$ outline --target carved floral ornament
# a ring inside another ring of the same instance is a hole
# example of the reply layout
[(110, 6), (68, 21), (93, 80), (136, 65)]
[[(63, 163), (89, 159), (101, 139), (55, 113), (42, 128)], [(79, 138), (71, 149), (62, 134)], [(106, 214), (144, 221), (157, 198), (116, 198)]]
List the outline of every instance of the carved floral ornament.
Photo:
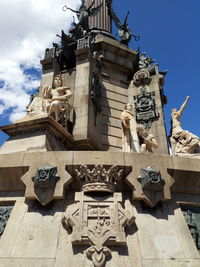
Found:
[(80, 185), (82, 191), (87, 192), (95, 191), (114, 192), (116, 189), (116, 185), (121, 181), (123, 173), (123, 169), (119, 169), (119, 167), (115, 165), (107, 169), (102, 165), (95, 165), (95, 167), (91, 168), (90, 168), (86, 165), (81, 165), (79, 169), (75, 169), (75, 172), (77, 180)]
[(133, 80), (134, 85), (138, 87), (142, 85), (149, 84), (150, 80), (150, 74), (148, 70), (141, 70), (137, 71), (134, 75)]

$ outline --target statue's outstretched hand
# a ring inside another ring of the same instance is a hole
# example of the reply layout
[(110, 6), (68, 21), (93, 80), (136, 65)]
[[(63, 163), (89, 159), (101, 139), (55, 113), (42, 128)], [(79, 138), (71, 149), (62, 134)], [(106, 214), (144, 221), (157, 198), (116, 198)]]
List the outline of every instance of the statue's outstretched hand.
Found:
[(66, 6), (67, 5), (63, 6), (62, 10), (65, 11), (68, 9), (70, 9)]

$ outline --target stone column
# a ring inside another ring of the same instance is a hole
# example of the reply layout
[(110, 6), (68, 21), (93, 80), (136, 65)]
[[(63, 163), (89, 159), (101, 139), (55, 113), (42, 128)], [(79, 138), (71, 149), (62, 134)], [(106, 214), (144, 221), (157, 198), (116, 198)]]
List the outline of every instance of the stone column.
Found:
[[(90, 17), (89, 22), (90, 28), (96, 27), (97, 28), (101, 28), (110, 32), (112, 32), (112, 24), (111, 17), (110, 17), (108, 9), (106, 5), (106, 0), (95, 0), (94, 8), (95, 7), (96, 7), (102, 3), (103, 1), (103, 6), (101, 8), (100, 12), (96, 15), (92, 17)], [(94, 0), (85, 0), (86, 5), (89, 6), (93, 1)]]

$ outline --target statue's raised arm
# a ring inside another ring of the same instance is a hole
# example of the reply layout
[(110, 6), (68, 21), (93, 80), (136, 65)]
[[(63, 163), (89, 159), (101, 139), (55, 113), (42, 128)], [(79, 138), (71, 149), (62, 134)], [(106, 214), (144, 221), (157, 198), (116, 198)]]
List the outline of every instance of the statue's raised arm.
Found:
[(66, 5), (64, 7), (63, 5), (63, 9), (62, 7), (63, 11), (69, 10), (77, 14), (80, 14), (80, 11), (78, 10), (71, 9), (71, 8)]
[(121, 29), (121, 22), (118, 18), (115, 12), (114, 13), (114, 9), (112, 7), (110, 0), (106, 0), (106, 3), (108, 7), (111, 17), (114, 21), (117, 28), (120, 29)]
[(91, 10), (92, 6), (93, 7), (95, 0), (93, 0), (93, 1), (89, 7), (88, 6), (88, 10)]
[(190, 98), (191, 97), (187, 96), (186, 99), (182, 105), (180, 109), (180, 110), (177, 111), (178, 115), (181, 117), (183, 112), (185, 109), (188, 102)]

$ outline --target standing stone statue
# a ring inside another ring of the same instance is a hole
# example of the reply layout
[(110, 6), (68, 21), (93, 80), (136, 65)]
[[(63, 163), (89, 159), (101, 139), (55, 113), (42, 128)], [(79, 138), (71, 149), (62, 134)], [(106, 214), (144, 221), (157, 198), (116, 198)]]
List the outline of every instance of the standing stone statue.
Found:
[(177, 155), (192, 154), (200, 153), (200, 141), (199, 137), (193, 134), (188, 131), (182, 129), (181, 121), (180, 120), (188, 102), (190, 98), (191, 97), (187, 96), (186, 99), (179, 110), (175, 109), (172, 109), (171, 118), (171, 135), (170, 140), (173, 154)]
[(156, 142), (154, 135), (150, 133), (142, 126), (138, 126), (136, 127), (138, 135), (140, 142), (141, 147), (140, 148), (140, 153), (146, 154), (147, 153), (153, 153), (153, 149), (157, 149), (158, 147), (157, 140)]
[(133, 115), (132, 108), (133, 110), (133, 107), (129, 102), (126, 106), (125, 104), (124, 110), (121, 114), (121, 116), (120, 118), (122, 123), (123, 133), (122, 138), (123, 148), (123, 152), (138, 152), (140, 151), (139, 140), (137, 133), (136, 126), (136, 121)]
[(66, 6), (63, 7), (63, 9), (64, 11), (68, 9), (77, 14), (79, 22), (78, 23), (76, 26), (77, 28), (80, 27), (82, 28), (84, 35), (89, 32), (89, 18), (90, 16), (94, 16), (99, 12), (101, 7), (102, 7), (103, 3), (101, 3), (98, 7), (94, 8), (92, 8), (95, 2), (95, 0), (94, 0), (89, 7), (86, 7), (85, 2), (86, 1), (83, 1), (81, 6), (80, 6), (79, 10), (74, 10)]
[(43, 94), (43, 98), (48, 100), (48, 102), (46, 106), (46, 110), (48, 114), (54, 117), (56, 121), (60, 122), (64, 120), (67, 120), (67, 112), (71, 110), (73, 108), (72, 107), (69, 103), (68, 99), (72, 98), (72, 93), (69, 87), (67, 86), (63, 86), (62, 83), (62, 79), (61, 75), (58, 75), (54, 77), (54, 83), (53, 81), (54, 88), (49, 88), (48, 86), (44, 86), (42, 94)]

